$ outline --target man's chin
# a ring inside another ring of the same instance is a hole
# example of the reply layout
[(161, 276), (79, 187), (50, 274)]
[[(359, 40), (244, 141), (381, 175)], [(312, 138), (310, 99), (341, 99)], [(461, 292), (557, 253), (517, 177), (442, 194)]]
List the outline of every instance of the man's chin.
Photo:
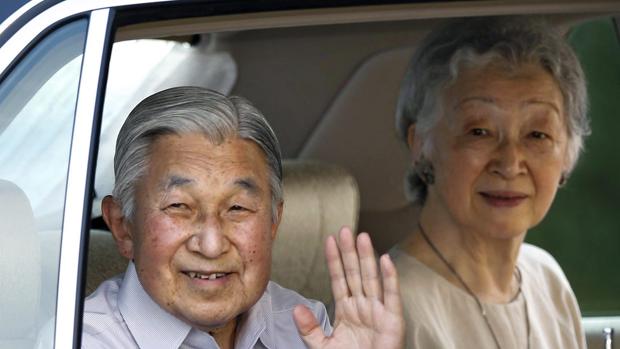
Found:
[(180, 289), (175, 298), (180, 301), (169, 309), (174, 315), (194, 327), (208, 332), (225, 327), (235, 321), (240, 316), (250, 310), (260, 299), (269, 281), (265, 280), (264, 285), (262, 283), (255, 283), (254, 292), (250, 292), (246, 289), (235, 287), (228, 288), (224, 291), (218, 290), (220, 292), (210, 292), (200, 288), (190, 287), (184, 289)]
[(213, 334), (221, 332), (230, 327), (236, 325), (239, 316), (228, 319), (194, 319), (194, 321), (189, 323), (191, 327), (208, 333)]
[(191, 326), (206, 332), (210, 332), (217, 331), (230, 325), (235, 322), (239, 316), (248, 311), (255, 302), (248, 305), (242, 304), (235, 304), (230, 300), (224, 300), (213, 303), (190, 306), (189, 311), (181, 311), (176, 316), (181, 318)]

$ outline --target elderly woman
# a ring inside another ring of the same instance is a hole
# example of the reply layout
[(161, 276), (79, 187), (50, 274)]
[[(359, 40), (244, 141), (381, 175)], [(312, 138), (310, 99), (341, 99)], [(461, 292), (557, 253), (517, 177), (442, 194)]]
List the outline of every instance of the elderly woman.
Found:
[(408, 328), (408, 348), (585, 348), (578, 305), (569, 283), (556, 261), (542, 249), (523, 243), (527, 231), (541, 221), (547, 213), (559, 187), (563, 185), (574, 167), (589, 129), (586, 114), (586, 93), (584, 77), (577, 58), (563, 38), (539, 20), (506, 17), (458, 20), (429, 35), (417, 50), (401, 91), (396, 123), (410, 150), (413, 165), (407, 181), (410, 200), (420, 207), (419, 223), (404, 240), (390, 251), (400, 275)]

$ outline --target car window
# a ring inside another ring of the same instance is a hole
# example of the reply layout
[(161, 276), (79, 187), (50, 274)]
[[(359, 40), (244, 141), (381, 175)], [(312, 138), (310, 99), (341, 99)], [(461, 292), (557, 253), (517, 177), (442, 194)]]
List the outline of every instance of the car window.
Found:
[(617, 138), (620, 133), (620, 59), (620, 47), (614, 21), (610, 17), (589, 22), (576, 26), (569, 34), (569, 39), (582, 63), (588, 84), (589, 106), (592, 134), (586, 141), (585, 150), (566, 186), (560, 190), (552, 209), (543, 223), (528, 234), (528, 241), (543, 247), (554, 255), (564, 270), (575, 292), (583, 314), (587, 316), (597, 315), (601, 316), (620, 315), (620, 280), (617, 276), (620, 265), (620, 255), (617, 250), (620, 245), (620, 227), (617, 216), (620, 193), (620, 162), (617, 154), (619, 148)]
[(149, 95), (161, 90), (175, 86), (188, 85), (208, 87), (226, 94), (230, 92), (237, 78), (237, 66), (231, 55), (227, 52), (218, 50), (214, 44), (216, 40), (212, 35), (196, 35), (192, 43), (182, 40), (154, 39), (143, 39), (117, 42), (113, 45), (104, 105), (95, 183), (95, 199), (92, 209), (92, 217), (101, 216), (101, 199), (112, 192), (114, 183), (113, 162), (116, 138), (124, 120), (137, 103)]
[(60, 244), (70, 148), (82, 58), (88, 21), (80, 19), (60, 27), (37, 43), (21, 60), (0, 84), (0, 197), (2, 208), (0, 215), (0, 291), (0, 347), (32, 348), (41, 336), (48, 336), (45, 342), (50, 343), (49, 336), (53, 336)]

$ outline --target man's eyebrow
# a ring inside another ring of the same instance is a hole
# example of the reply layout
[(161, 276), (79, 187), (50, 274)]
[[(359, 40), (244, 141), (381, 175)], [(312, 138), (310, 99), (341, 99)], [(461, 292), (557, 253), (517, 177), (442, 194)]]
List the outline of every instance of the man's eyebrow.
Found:
[(196, 182), (192, 179), (176, 175), (171, 175), (168, 179), (164, 184), (164, 190), (167, 191), (171, 190), (171, 189), (195, 183)]
[(243, 177), (245, 178), (240, 178), (234, 181), (234, 185), (240, 187), (254, 195), (260, 194), (261, 190), (261, 189), (258, 185), (255, 180), (249, 177)]

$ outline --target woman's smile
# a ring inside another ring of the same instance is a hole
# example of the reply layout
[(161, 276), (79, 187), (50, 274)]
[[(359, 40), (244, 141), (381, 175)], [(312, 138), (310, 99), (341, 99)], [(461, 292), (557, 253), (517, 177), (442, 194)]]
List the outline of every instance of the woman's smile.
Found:
[(528, 195), (519, 192), (509, 191), (482, 191), (478, 194), (491, 206), (501, 208), (510, 208), (518, 206), (525, 201), (528, 197)]
[(535, 65), (525, 64), (516, 71), (506, 72), (501, 66), (493, 65), (462, 70), (457, 80), (447, 88), (443, 96), (444, 103), (449, 104), (453, 101), (466, 101), (453, 108), (443, 109), (445, 114), (438, 123), (433, 134), (434, 140), (429, 160), (433, 165), (436, 182), (428, 190), (428, 207), (438, 219), (448, 218), (457, 226), (474, 227), (477, 232), (490, 238), (518, 237), (542, 220), (553, 201), (562, 172), (566, 170), (566, 144), (565, 119), (562, 113), (562, 94), (552, 76), (542, 68)]

